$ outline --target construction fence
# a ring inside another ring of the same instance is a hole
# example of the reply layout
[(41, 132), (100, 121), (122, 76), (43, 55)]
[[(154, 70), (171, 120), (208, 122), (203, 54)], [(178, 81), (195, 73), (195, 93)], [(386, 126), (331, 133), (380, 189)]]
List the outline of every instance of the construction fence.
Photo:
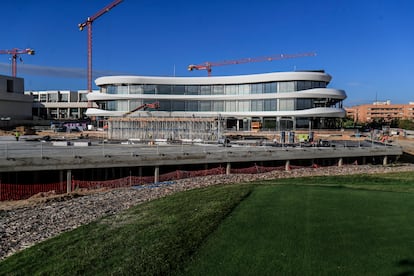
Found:
[[(67, 182), (65, 181), (55, 183), (43, 184), (12, 184), (2, 183), (0, 182), (0, 201), (15, 200), (20, 200), (29, 198), (44, 193), (63, 194), (67, 192)], [(154, 183), (154, 176), (128, 176), (126, 177), (111, 180), (97, 181), (89, 181), (72, 179), (71, 186), (72, 184), (71, 190), (84, 189), (118, 188), (144, 185)], [(226, 173), (226, 168), (222, 166), (209, 169), (189, 171), (178, 170), (163, 174), (160, 174), (159, 179), (160, 182), (165, 182), (188, 178), (211, 175), (220, 175)], [(282, 171), (288, 169), (284, 166), (268, 167), (255, 165), (247, 168), (235, 168), (230, 170), (230, 174), (253, 174), (264, 173), (272, 171)], [(288, 166), (290, 170), (305, 168), (317, 168), (322, 166), (314, 164), (310, 166)], [(357, 165), (356, 160), (353, 164)]]

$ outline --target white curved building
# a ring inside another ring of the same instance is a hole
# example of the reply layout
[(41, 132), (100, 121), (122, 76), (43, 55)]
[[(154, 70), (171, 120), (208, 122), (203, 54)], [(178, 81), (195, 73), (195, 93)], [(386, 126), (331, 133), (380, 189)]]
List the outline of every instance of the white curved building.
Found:
[(95, 82), (100, 88), (100, 93), (92, 93), (88, 94), (88, 100), (96, 103), (99, 108), (89, 108), (85, 114), (89, 116), (101, 116), (106, 118), (121, 117), (126, 113), (144, 104), (158, 102), (161, 107), (157, 110), (141, 110), (131, 113), (129, 117), (219, 117), (225, 119), (227, 129), (250, 130), (253, 122), (260, 122), (263, 129), (284, 130), (313, 127), (318, 128), (333, 127), (338, 118), (344, 117), (346, 113), (342, 106), (342, 102), (346, 97), (345, 91), (327, 87), (332, 77), (323, 71), (295, 71), (248, 75), (208, 77), (160, 77), (138, 76), (111, 76), (98, 78)]

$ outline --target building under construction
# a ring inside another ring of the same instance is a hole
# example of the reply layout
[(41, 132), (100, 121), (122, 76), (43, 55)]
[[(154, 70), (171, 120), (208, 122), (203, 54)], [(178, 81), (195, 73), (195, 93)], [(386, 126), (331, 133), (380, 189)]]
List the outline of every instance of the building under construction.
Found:
[(347, 97), (343, 90), (326, 88), (332, 77), (323, 71), (297, 71), (238, 76), (204, 77), (155, 77), (133, 76), (113, 76), (97, 78), (95, 82), (100, 88), (100, 92), (87, 94), (88, 100), (95, 103), (95, 108), (88, 108), (86, 115), (102, 119), (108, 122), (108, 139), (165, 139), (169, 140), (198, 139), (206, 141), (213, 141), (221, 138), (223, 130), (246, 131), (258, 130), (262, 128), (277, 131), (293, 131), (297, 129), (316, 129), (331, 128), (346, 114), (341, 102)]

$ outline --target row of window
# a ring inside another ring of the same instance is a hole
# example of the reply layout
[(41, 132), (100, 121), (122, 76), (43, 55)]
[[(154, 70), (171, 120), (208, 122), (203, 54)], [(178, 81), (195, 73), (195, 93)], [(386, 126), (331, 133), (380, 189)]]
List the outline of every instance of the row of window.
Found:
[(326, 82), (314, 81), (283, 81), (281, 82), (273, 82), (249, 84), (213, 85), (151, 85), (147, 84), (141, 85), (137, 84), (107, 85), (101, 87), (101, 92), (111, 94), (160, 94), (183, 95), (243, 95), (269, 93), (282, 93), (298, 91), (315, 88), (326, 88), (327, 84)]
[[(159, 111), (166, 111), (170, 112), (175, 111), (198, 112), (232, 112), (277, 111), (288, 111), (301, 110), (324, 106), (321, 100), (317, 99), (298, 98), (296, 99), (271, 99), (259, 100), (219, 101), (193, 101), (171, 100), (160, 100), (159, 102), (160, 106)], [(140, 100), (119, 100), (117, 101), (100, 102), (100, 108), (102, 109), (114, 111), (126, 111), (135, 109), (145, 103), (151, 103), (151, 101), (147, 100), (143, 102)]]
[(72, 94), (64, 93), (43, 93), (39, 94), (32, 94), (34, 102), (87, 102), (87, 93), (70, 93)]

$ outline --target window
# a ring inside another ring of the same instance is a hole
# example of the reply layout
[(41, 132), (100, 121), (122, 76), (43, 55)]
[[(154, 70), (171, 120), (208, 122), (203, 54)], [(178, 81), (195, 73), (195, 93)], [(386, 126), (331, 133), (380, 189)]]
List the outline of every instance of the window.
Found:
[(173, 87), (173, 94), (180, 95), (184, 95), (186, 91), (185, 88), (185, 86), (183, 85), (176, 85), (174, 86)]
[(251, 93), (254, 94), (259, 94), (263, 93), (263, 83), (258, 83), (256, 84), (251, 84)]
[(121, 111), (126, 111), (130, 110), (128, 108), (128, 101), (126, 100), (118, 100), (120, 101), (116, 101), (116, 105), (115, 107), (116, 109), (114, 110)]
[(327, 84), (326, 82), (321, 82), (323, 81), (317, 82), (319, 81), (313, 81), (312, 84), (312, 88), (326, 88)]
[(228, 112), (236, 112), (237, 105), (237, 101), (226, 101), (225, 104), (225, 111)]
[(219, 112), (223, 112), (224, 110), (224, 102), (222, 101), (214, 101), (212, 102), (213, 106), (212, 111)]
[(264, 100), (264, 111), (277, 111), (277, 108), (276, 103), (277, 103), (276, 99), (266, 99), (268, 100)]
[(198, 95), (200, 90), (200, 87), (198, 86), (186, 86), (186, 94), (189, 95)]
[(61, 102), (68, 102), (69, 100), (69, 95), (66, 93), (61, 93), (60, 96), (61, 96), (60, 99)]
[(263, 111), (263, 100), (252, 100), (251, 103), (251, 111)]
[(275, 82), (271, 82), (269, 83), (265, 83), (264, 86), (264, 93), (277, 93), (277, 83)]
[(170, 85), (157, 85), (157, 94), (171, 94), (172, 90), (172, 86)]
[(236, 85), (226, 85), (225, 88), (225, 94), (228, 95), (234, 95), (238, 94), (238, 86)]
[(49, 93), (48, 96), (48, 102), (58, 102), (58, 93)]
[(201, 87), (200, 95), (211, 95), (211, 86), (201, 86), (200, 89)]
[(200, 111), (209, 112), (211, 111), (211, 101), (200, 101)]
[(144, 84), (143, 89), (144, 94), (155, 94), (156, 88), (156, 86), (154, 85), (145, 85)]
[(186, 104), (186, 111), (198, 111), (198, 101), (187, 101)]
[[(171, 100), (160, 100), (159, 102), (160, 106), (159, 111), (166, 111), (170, 112), (171, 110)], [(146, 103), (152, 103), (152, 101), (150, 100), (146, 100), (145, 104)]]
[(309, 109), (313, 107), (313, 103), (312, 99), (303, 99), (299, 98), (297, 99), (296, 100), (296, 110), (300, 110)]
[(299, 128), (309, 128), (309, 119), (307, 118), (298, 117), (297, 119), (296, 117), (296, 127)]
[(7, 92), (11, 93), (14, 92), (14, 84), (13, 80), (7, 79)]
[(40, 95), (40, 102), (47, 102), (47, 94), (43, 93), (41, 94)]
[(79, 96), (79, 101), (82, 102), (87, 102), (88, 101), (87, 98), (87, 93), (80, 93)]
[(238, 101), (238, 112), (245, 112), (250, 111), (250, 101)]
[(279, 102), (279, 110), (282, 111), (291, 111), (295, 110), (295, 100), (293, 99), (280, 99)]
[(129, 103), (129, 110), (133, 110), (137, 108), (143, 104), (142, 101), (143, 100), (130, 100)]
[(212, 88), (212, 94), (215, 95), (223, 95), (224, 93), (224, 86), (222, 85), (214, 85)]
[(130, 94), (141, 94), (143, 93), (143, 89), (142, 85), (131, 85), (129, 88)]
[(278, 85), (278, 92), (282, 93), (289, 92), (294, 92), (295, 90), (295, 82), (293, 81), (289, 81), (291, 82), (279, 82)]
[(297, 81), (297, 91), (305, 90), (310, 89), (311, 89), (313, 84), (312, 85), (312, 81)]
[(185, 111), (185, 101), (181, 101), (177, 100), (176, 101), (172, 101), (171, 106), (172, 104), (172, 110), (170, 111)]
[(121, 84), (123, 85), (116, 86), (116, 94), (128, 94), (128, 86), (125, 84)]
[(239, 86), (239, 95), (245, 95), (250, 94), (250, 85), (248, 84), (242, 84), (240, 85)]

